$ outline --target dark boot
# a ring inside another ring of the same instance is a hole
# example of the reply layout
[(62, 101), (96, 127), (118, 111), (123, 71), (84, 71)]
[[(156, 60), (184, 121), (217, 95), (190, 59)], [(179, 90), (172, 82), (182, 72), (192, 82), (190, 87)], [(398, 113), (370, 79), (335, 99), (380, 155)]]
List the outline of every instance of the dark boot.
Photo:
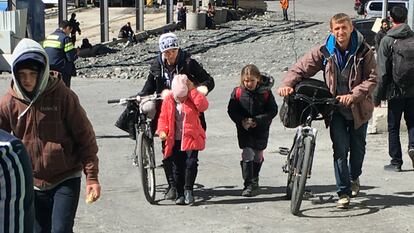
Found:
[(193, 191), (193, 187), (196, 179), (197, 173), (197, 168), (193, 168), (191, 169), (186, 169), (185, 180), (185, 189), (184, 193), (185, 199), (185, 204), (188, 205), (192, 205), (194, 202)]
[(167, 200), (175, 200), (176, 198), (176, 186), (174, 178), (173, 169), (173, 165), (171, 159), (165, 159), (161, 162), (163, 162), (163, 166), (166, 177), (168, 183), (168, 187), (165, 193), (165, 194), (164, 198)]
[(263, 162), (257, 163), (258, 162), (253, 162), (253, 173), (252, 184), (252, 188), (253, 190), (257, 190), (259, 187), (259, 175), (261, 167)]
[(251, 161), (245, 162), (247, 161), (242, 161), (240, 162), (242, 170), (242, 174), (244, 181), (244, 188), (242, 192), (242, 196), (246, 196), (247, 197), (252, 196), (252, 186), (253, 168), (253, 162)]

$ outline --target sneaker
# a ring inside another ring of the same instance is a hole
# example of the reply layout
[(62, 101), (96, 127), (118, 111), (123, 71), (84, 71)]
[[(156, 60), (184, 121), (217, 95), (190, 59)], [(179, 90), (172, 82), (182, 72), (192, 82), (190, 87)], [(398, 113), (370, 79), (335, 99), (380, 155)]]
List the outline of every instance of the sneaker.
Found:
[(384, 170), (388, 171), (401, 172), (401, 165), (387, 164), (389, 165), (385, 165), (384, 167)]
[(183, 196), (179, 196), (176, 200), (176, 202), (175, 200), (176, 205), (184, 205), (185, 203), (185, 197)]
[(242, 196), (247, 197), (251, 197), (252, 195), (252, 188), (250, 187), (245, 187), (242, 192)]
[(360, 190), (360, 185), (359, 178), (356, 179), (352, 181), (351, 180), (351, 185), (352, 197), (356, 197), (358, 194)]
[(408, 151), (409, 156), (412, 161), (412, 165), (414, 169), (414, 148), (410, 148)]
[(184, 192), (185, 200), (185, 204), (188, 205), (192, 205), (194, 202), (194, 198), (191, 190), (185, 190)]
[(176, 198), (176, 188), (174, 187), (169, 187), (166, 192), (164, 196), (164, 199), (167, 200), (175, 200)]
[(337, 208), (340, 209), (347, 209), (349, 208), (350, 198), (348, 195), (342, 195), (339, 198), (338, 202), (337, 200)]

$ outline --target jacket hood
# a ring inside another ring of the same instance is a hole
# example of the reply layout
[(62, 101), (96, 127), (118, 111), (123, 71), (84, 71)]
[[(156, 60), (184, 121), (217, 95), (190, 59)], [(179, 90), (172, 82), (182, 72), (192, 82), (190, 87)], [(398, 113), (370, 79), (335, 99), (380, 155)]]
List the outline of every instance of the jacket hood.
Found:
[(407, 24), (403, 24), (397, 27), (393, 28), (391, 28), (387, 33), (387, 35), (393, 38), (405, 38), (414, 35), (414, 33)]
[[(30, 39), (24, 38), (18, 44), (15, 48), (12, 57), (12, 68), (13, 80), (11, 84), (11, 87), (14, 92), (15, 97), (29, 103), (28, 108), (22, 112), (19, 118), (24, 115), (31, 106), (45, 90), (48, 82), (49, 76), (49, 63), (47, 54), (40, 44), (35, 41)], [(16, 74), (16, 64), (22, 62), (32, 60), (36, 61), (41, 64), (41, 68), (37, 78), (37, 83), (33, 93), (30, 98), (21, 86), (20, 87), (20, 83), (17, 79)]]
[(260, 86), (258, 86), (257, 90), (259, 93), (263, 93), (263, 92), (271, 90), (274, 84), (274, 79), (271, 75), (262, 72), (261, 75), (262, 82)]
[[(350, 37), (351, 43), (350, 55), (354, 55), (362, 44), (363, 44), (364, 38), (362, 34), (358, 31), (355, 28), (351, 34), (351, 39)], [(329, 52), (330, 55), (334, 55), (335, 51), (336, 44), (336, 40), (335, 36), (331, 33), (326, 40), (325, 46)]]
[[(191, 54), (188, 52), (181, 49), (179, 49), (176, 61), (176, 66), (180, 67), (184, 66), (184, 64), (187, 58), (191, 57)], [(165, 59), (161, 52), (157, 57), (159, 64), (165, 65)]]

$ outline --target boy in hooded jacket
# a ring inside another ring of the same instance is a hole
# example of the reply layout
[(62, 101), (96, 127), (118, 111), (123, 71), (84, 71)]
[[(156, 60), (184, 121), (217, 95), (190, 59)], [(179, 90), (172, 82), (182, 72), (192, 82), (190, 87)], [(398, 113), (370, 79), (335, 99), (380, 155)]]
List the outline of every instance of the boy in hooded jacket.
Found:
[(240, 164), (242, 171), (242, 176), (244, 180), (244, 188), (242, 192), (242, 196), (252, 196), (252, 192), (259, 188), (259, 173), (264, 160), (263, 151), (267, 146), (269, 134), (269, 129), (273, 118), (277, 115), (278, 107), (272, 94), (270, 88), (273, 83), (272, 78), (262, 75), (259, 70), (255, 65), (249, 64), (244, 67), (241, 72), (241, 81), (240, 86), (234, 88), (228, 106), (228, 113), (233, 122), (236, 124), (238, 141), (239, 146), (242, 151)]
[(98, 179), (98, 160), (97, 153), (98, 149), (93, 128), (75, 93), (66, 87), (60, 76), (58, 77), (49, 74), (49, 65), (48, 56), (39, 43), (29, 39), (22, 39), (13, 51), (12, 64), (13, 79), (7, 92), (0, 101), (0, 128), (6, 131), (11, 132), (22, 141), (28, 152), (32, 164), (34, 183), (35, 223), (34, 232), (73, 232), (74, 221), (80, 194), (80, 187), (82, 171), (86, 174), (86, 195), (94, 201), (100, 197), (100, 185)]
[(173, 171), (176, 188), (176, 204), (181, 205), (185, 204), (189, 205), (194, 202), (193, 193), (193, 188), (197, 174), (198, 160), (198, 151), (204, 149), (206, 136), (199, 115), (208, 108), (208, 101), (205, 95), (197, 90), (192, 82), (188, 79), (186, 75), (176, 75), (172, 81), (171, 89), (170, 93), (166, 96), (162, 103), (160, 115), (158, 119), (158, 124), (156, 132), (164, 143), (163, 154), (164, 152), (164, 159), (171, 157), (173, 165)]

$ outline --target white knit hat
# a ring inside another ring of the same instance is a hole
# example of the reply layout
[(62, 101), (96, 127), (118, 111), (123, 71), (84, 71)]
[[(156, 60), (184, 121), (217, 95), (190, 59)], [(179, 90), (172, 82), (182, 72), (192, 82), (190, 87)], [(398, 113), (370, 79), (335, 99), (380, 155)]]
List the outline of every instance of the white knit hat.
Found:
[(169, 32), (161, 35), (159, 41), (159, 49), (161, 53), (162, 53), (170, 49), (175, 49), (179, 48), (179, 41), (177, 36), (173, 33)]

